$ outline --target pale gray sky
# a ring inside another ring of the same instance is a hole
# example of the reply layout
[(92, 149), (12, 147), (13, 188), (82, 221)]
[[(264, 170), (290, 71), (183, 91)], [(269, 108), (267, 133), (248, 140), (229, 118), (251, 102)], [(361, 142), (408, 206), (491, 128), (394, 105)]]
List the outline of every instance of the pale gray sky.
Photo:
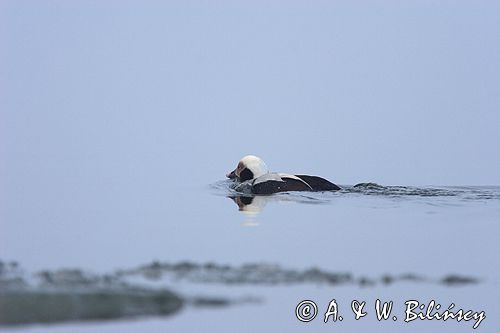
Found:
[(0, 5), (0, 117), (2, 187), (12, 193), (28, 186), (42, 194), (48, 184), (106, 179), (124, 179), (130, 174), (161, 178), (159, 169), (176, 178), (186, 174), (185, 182), (205, 185), (221, 178), (245, 154), (261, 155), (273, 171), (317, 173), (343, 185), (365, 181), (401, 185), (500, 185), (500, 4), (494, 1), (421, 1), (309, 2), (292, 1), (244, 3), (192, 1), (2, 1)]

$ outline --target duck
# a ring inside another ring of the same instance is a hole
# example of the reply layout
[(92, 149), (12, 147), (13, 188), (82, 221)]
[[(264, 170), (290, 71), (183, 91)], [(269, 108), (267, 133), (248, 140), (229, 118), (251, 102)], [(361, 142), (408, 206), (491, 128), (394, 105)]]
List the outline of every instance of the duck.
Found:
[(283, 173), (269, 172), (268, 167), (262, 159), (254, 155), (246, 155), (238, 163), (236, 169), (226, 174), (226, 177), (234, 181), (233, 189), (239, 192), (250, 194), (263, 195), (272, 194), (280, 192), (299, 191), (310, 191), (314, 192), (323, 191), (337, 191), (341, 189), (339, 186), (321, 177), (306, 175), (295, 175)]

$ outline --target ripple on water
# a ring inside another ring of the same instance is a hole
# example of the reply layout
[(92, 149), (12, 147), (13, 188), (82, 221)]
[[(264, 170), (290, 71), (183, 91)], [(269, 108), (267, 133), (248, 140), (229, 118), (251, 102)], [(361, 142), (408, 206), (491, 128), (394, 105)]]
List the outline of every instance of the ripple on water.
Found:
[[(306, 204), (327, 204), (335, 200), (348, 199), (353, 197), (374, 196), (378, 198), (415, 200), (422, 198), (430, 205), (440, 205), (444, 204), (443, 198), (450, 205), (458, 205), (464, 201), (473, 201), (500, 200), (500, 187), (491, 186), (479, 187), (478, 186), (428, 187), (400, 186), (385, 186), (375, 183), (361, 183), (354, 185), (343, 185), (341, 190), (336, 192), (284, 192), (271, 195), (261, 196), (238, 192), (234, 188), (232, 179), (231, 180), (219, 181), (210, 185), (212, 192), (216, 195), (228, 197), (236, 201), (241, 211), (247, 205), (251, 204), (255, 205), (255, 200), (251, 198), (264, 198), (259, 201), (289, 201)], [(451, 201), (446, 199), (455, 199)]]

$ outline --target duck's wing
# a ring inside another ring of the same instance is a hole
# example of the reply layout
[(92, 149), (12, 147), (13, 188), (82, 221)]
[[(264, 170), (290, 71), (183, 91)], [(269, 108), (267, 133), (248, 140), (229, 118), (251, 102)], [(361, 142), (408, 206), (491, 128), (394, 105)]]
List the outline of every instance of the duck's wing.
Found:
[(271, 194), (280, 192), (293, 191), (312, 191), (313, 189), (303, 180), (293, 175), (279, 173), (269, 173), (255, 179), (252, 186), (252, 193), (257, 194)]
[(313, 189), (309, 184), (302, 179), (294, 175), (289, 174), (279, 173), (279, 176), (287, 183), (289, 188), (288, 191), (312, 191)]
[(305, 182), (311, 187), (313, 191), (336, 191), (341, 189), (340, 187), (323, 178), (317, 176), (301, 175), (296, 175), (296, 176)]

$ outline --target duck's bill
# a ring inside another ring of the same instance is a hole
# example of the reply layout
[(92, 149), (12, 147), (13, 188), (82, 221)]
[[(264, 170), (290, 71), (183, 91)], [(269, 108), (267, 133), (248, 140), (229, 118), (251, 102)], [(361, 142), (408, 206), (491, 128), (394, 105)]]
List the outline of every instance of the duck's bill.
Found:
[(235, 171), (237, 170), (233, 170), (233, 171), (227, 174), (226, 175), (227, 178), (231, 179), (235, 179), (237, 177)]

